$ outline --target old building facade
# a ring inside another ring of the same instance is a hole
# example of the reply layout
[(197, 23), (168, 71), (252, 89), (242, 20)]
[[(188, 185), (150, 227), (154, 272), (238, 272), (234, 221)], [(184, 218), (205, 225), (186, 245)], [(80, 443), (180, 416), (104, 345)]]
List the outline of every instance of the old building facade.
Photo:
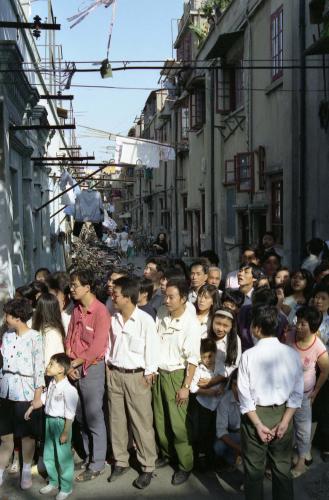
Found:
[(307, 55), (307, 49), (319, 32), (310, 11), (316, 2), (275, 0), (231, 0), (221, 9), (217, 6), (209, 16), (203, 9), (204, 2), (192, 0), (184, 4), (184, 12), (178, 26), (178, 34), (175, 44), (177, 55), (176, 61), (167, 61), (162, 72), (162, 84), (170, 88), (162, 107), (154, 110), (152, 121), (155, 129), (153, 135), (149, 135), (149, 127), (142, 126), (141, 134), (174, 145), (177, 153), (175, 162), (152, 172), (153, 180), (144, 178), (135, 184), (134, 199), (139, 188), (144, 223), (154, 234), (164, 229), (170, 238), (172, 253), (195, 255), (206, 248), (214, 248), (220, 255), (223, 267), (230, 270), (237, 265), (242, 247), (249, 244), (257, 245), (265, 231), (273, 231), (279, 244), (284, 246), (285, 262), (291, 266), (298, 266), (304, 242), (315, 235), (328, 240), (329, 230), (326, 199), (329, 181), (326, 172), (329, 150), (327, 129), (319, 120), (319, 109), (325, 110), (324, 100), (328, 89), (322, 57), (327, 57), (323, 52)]

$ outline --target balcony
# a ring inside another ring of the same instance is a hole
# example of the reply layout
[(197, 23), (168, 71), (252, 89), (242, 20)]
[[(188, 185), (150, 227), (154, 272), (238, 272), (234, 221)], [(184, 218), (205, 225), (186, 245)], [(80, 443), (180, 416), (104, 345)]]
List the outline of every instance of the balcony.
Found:
[(199, 10), (204, 2), (204, 0), (189, 0), (188, 2), (184, 4), (184, 11), (183, 15), (178, 21), (178, 32), (176, 40), (174, 45), (176, 48), (176, 46), (179, 41), (181, 37), (181, 35), (190, 22), (190, 16), (193, 15), (197, 15), (199, 14)]

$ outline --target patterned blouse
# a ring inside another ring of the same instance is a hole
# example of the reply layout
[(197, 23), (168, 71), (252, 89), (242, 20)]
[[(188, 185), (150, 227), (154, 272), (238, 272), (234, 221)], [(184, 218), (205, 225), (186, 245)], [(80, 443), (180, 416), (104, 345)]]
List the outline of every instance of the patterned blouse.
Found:
[(328, 352), (329, 352), (329, 317), (328, 313), (324, 313), (326, 314), (323, 314), (323, 320), (319, 328), (320, 336), (320, 337), (322, 341), (325, 345)]
[(20, 336), (13, 332), (6, 332), (3, 337), (2, 341), (1, 352), (3, 356), (3, 367), (0, 373), (0, 397), (15, 401), (32, 401), (34, 397), (34, 393), (37, 388), (45, 385), (44, 376), (43, 343), (42, 337), (40, 333), (31, 329)]

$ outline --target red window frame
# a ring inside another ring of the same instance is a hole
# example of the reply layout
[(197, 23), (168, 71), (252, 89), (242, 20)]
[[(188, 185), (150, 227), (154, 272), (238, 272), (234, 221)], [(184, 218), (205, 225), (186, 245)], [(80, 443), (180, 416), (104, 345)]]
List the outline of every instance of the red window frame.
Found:
[(231, 160), (225, 160), (224, 173), (224, 180), (223, 184), (226, 186), (232, 185), (236, 184), (236, 161), (235, 159)]
[(272, 65), (271, 74), (272, 82), (283, 76), (283, 6), (280, 6), (271, 16), (271, 59)]
[(235, 158), (236, 160), (236, 174), (237, 192), (253, 192), (254, 188), (254, 153), (246, 152), (244, 153), (238, 153)]
[(216, 88), (215, 87), (216, 103), (216, 112), (224, 114), (234, 111), (243, 105), (244, 100), (243, 87), (243, 71), (242, 67), (243, 61), (239, 60), (231, 67), (224, 69), (218, 68), (216, 74), (215, 82)]

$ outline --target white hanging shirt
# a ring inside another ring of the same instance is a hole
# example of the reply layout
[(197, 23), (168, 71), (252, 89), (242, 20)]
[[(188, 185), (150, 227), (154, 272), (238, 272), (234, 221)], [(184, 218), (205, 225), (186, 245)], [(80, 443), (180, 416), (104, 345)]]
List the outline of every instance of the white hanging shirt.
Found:
[(103, 221), (104, 215), (103, 205), (100, 193), (94, 190), (84, 190), (77, 196), (75, 202), (74, 219), (78, 222), (89, 222), (98, 223)]

